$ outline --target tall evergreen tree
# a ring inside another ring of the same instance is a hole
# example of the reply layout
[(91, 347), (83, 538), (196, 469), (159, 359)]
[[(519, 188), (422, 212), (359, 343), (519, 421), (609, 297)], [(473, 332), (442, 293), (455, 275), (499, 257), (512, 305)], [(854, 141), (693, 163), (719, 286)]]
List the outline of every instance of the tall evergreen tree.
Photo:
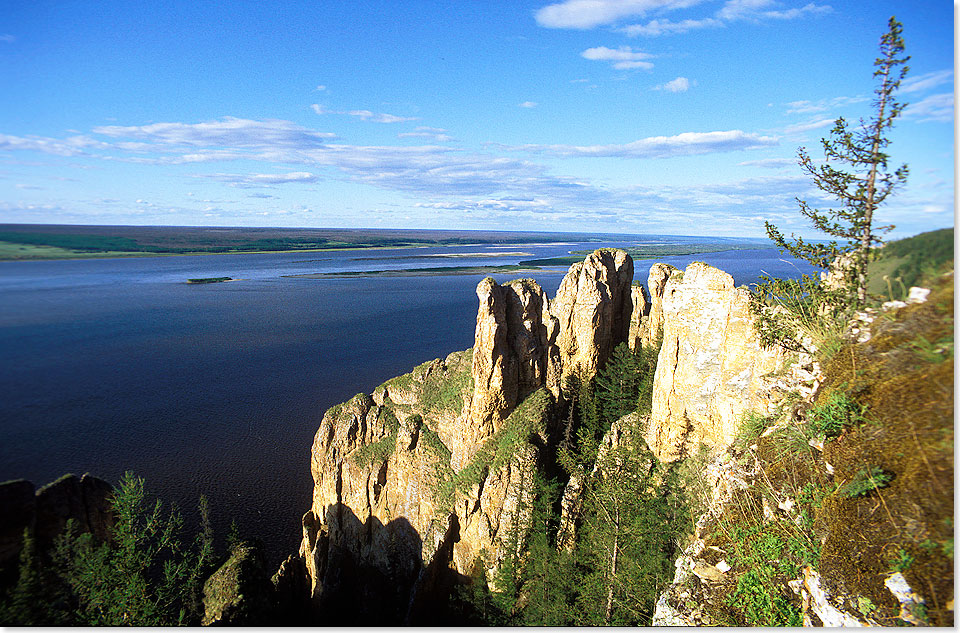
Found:
[(843, 117), (836, 121), (829, 139), (822, 139), (825, 162), (818, 165), (802, 147), (798, 152), (800, 165), (821, 191), (837, 199), (839, 205), (836, 209), (818, 210), (798, 198), (801, 214), (810, 220), (816, 229), (831, 236), (845, 240), (847, 245), (839, 246), (834, 240), (828, 244), (810, 243), (791, 235), (791, 242), (770, 222), (765, 223), (768, 236), (782, 249), (821, 268), (827, 268), (841, 256), (848, 259), (840, 268), (845, 299), (856, 307), (862, 307), (867, 298), (867, 264), (872, 248), (882, 243), (879, 234), (891, 228), (874, 226), (876, 211), (896, 189), (906, 182), (908, 167), (904, 164), (892, 172), (888, 171), (889, 156), (885, 151), (890, 142), (887, 133), (906, 105), (896, 100), (894, 96), (908, 70), (902, 35), (902, 25), (892, 16), (888, 23), (889, 30), (880, 39), (880, 56), (874, 61), (874, 76), (878, 81), (873, 104), (876, 113), (868, 122), (861, 119), (859, 128), (852, 128)]
[(621, 443), (602, 455), (598, 464), (597, 477), (589, 484), (578, 554), (583, 571), (578, 600), (583, 624), (629, 626), (649, 624), (657, 594), (669, 582), (673, 567), (675, 540), (680, 534), (685, 522), (684, 508), (672, 472), (657, 461), (647, 447), (639, 432), (623, 434)]

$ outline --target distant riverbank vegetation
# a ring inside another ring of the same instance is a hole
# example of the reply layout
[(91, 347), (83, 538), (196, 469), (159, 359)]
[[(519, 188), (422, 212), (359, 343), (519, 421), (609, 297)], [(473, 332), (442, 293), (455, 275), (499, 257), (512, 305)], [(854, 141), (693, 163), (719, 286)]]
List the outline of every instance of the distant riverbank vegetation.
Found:
[[(631, 241), (645, 236), (631, 235), (608, 235), (539, 232), (376, 229), (322, 229), (300, 228), (47, 225), (0, 224), (0, 260), (29, 260), (277, 252), (301, 252), (356, 249), (432, 247), (478, 245), (512, 245), (574, 242)], [(759, 243), (742, 240), (691, 238), (671, 238), (670, 244), (656, 243), (629, 250), (637, 259), (758, 247)], [(542, 265), (569, 265), (584, 258), (579, 251), (569, 257), (521, 262), (522, 267)]]
[(0, 260), (57, 259), (103, 257), (155, 256), (230, 253), (307, 251), (376, 248), (398, 248), (424, 246), (459, 246), (473, 244), (531, 244), (573, 240), (580, 241), (597, 240), (596, 236), (581, 234), (504, 232), (500, 231), (385, 230), (373, 229), (314, 229), (136, 226), (13, 225), (0, 225)]

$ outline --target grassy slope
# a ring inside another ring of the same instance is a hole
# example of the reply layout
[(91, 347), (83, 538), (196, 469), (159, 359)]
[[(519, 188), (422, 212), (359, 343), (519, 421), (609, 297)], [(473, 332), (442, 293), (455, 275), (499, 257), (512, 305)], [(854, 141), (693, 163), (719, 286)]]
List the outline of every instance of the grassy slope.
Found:
[[(756, 463), (760, 469), (749, 488), (737, 493), (708, 532), (707, 545), (722, 548), (737, 580), (710, 600), (715, 620), (733, 625), (790, 625), (799, 614), (798, 599), (786, 586), (806, 564), (818, 569), (832, 594), (857, 597), (844, 608), (888, 626), (901, 625), (899, 605), (883, 583), (892, 572), (902, 571), (911, 587), (927, 601), (916, 617), (935, 626), (953, 626), (953, 574), (954, 456), (953, 395), (953, 273), (949, 272), (922, 281), (933, 290), (927, 302), (880, 315), (872, 326), (873, 338), (864, 344), (844, 343), (823, 365), (825, 379), (812, 406), (795, 399), (775, 419), (747, 418), (736, 458), (747, 468)], [(825, 439), (822, 452), (808, 443), (819, 436), (827, 422), (837, 422), (838, 432)], [(916, 254), (902, 251), (894, 254), (899, 261), (916, 261)], [(794, 506), (787, 513), (776, 509), (786, 499)], [(941, 260), (927, 270), (943, 269), (947, 264)], [(869, 480), (869, 472), (879, 473), (880, 481)], [(764, 505), (774, 513), (765, 517)], [(772, 425), (776, 430), (761, 436)], [(929, 244), (921, 239), (914, 246)]]

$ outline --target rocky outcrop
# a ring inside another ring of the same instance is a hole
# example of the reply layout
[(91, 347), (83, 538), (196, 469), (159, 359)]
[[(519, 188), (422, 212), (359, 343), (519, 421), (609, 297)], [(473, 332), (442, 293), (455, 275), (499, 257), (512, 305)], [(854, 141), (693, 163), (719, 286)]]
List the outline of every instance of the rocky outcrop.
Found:
[[(469, 415), (462, 431), (470, 436), (468, 444), (474, 446), (500, 428), (506, 418), (521, 401), (541, 387), (547, 387), (555, 397), (559, 397), (560, 379), (559, 350), (557, 346), (558, 319), (550, 314), (549, 301), (541, 287), (535, 281), (527, 279), (517, 280), (501, 285), (491, 278), (485, 278), (477, 287), (479, 305), (476, 328), (472, 372), (474, 387)], [(461, 466), (469, 452), (456, 451), (453, 467)]]
[(570, 269), (552, 303), (534, 280), (518, 280), (500, 285), (488, 277), (477, 286), (479, 304), (474, 348), (423, 364), (410, 373), (385, 382), (369, 396), (361, 394), (325, 413), (311, 448), (311, 468), (315, 483), (311, 508), (303, 517), (303, 539), (298, 559), (287, 560), (284, 584), (296, 586), (289, 575), (301, 560), (308, 577), (310, 599), (323, 613), (326, 622), (360, 624), (441, 623), (451, 589), (478, 568), (491, 582), (514, 540), (528, 528), (532, 478), (555, 445), (555, 422), (562, 404), (562, 376), (573, 372), (594, 373), (627, 337), (633, 305), (631, 297), (632, 261), (625, 252), (601, 249)]
[(777, 372), (785, 368), (786, 362), (782, 350), (767, 350), (762, 347), (755, 331), (749, 305), (749, 292), (745, 287), (735, 288), (730, 274), (696, 261), (689, 265), (683, 273), (673, 273), (665, 283), (662, 296), (663, 340), (655, 376), (652, 411), (647, 441), (661, 460), (672, 461), (681, 456), (687, 448), (704, 444), (714, 447), (726, 447), (736, 436), (743, 411), (752, 410), (765, 411), (772, 406), (770, 397)]
[(631, 296), (631, 287), (633, 279), (633, 261), (626, 252), (612, 249), (600, 249), (589, 255), (582, 263), (572, 265), (561, 283), (550, 310), (558, 319), (559, 331), (557, 339), (563, 376), (579, 371), (592, 376), (602, 366), (618, 344), (627, 340), (633, 308)]
[(266, 570), (266, 564), (262, 546), (258, 541), (239, 543), (233, 547), (226, 562), (204, 582), (203, 591), (204, 615), (201, 622), (205, 626), (263, 626), (275, 624), (274, 587)]
[(112, 489), (109, 483), (88, 473), (80, 477), (69, 473), (37, 490), (31, 482), (24, 480), (13, 480), (0, 484), (0, 507), (3, 511), (0, 515), (0, 567), (4, 567), (17, 560), (22, 544), (24, 530), (29, 528), (34, 534), (38, 548), (42, 551), (51, 547), (55, 539), (63, 530), (68, 520), (72, 520), (78, 533), (90, 532), (98, 540), (105, 540), (115, 520), (109, 500)]
[(663, 313), (662, 300), (666, 283), (672, 274), (681, 272), (674, 267), (663, 263), (656, 263), (651, 266), (648, 276), (646, 289), (636, 284), (632, 287), (633, 307), (628, 343), (631, 349), (635, 350), (643, 346), (655, 346), (663, 325)]

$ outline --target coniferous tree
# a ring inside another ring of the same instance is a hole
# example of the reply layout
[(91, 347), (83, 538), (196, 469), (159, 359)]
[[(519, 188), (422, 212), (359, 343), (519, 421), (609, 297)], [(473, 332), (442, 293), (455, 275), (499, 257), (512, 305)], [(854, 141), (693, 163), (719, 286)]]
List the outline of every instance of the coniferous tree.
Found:
[(76, 535), (71, 520), (57, 542), (53, 560), (78, 604), (78, 612), (84, 624), (113, 626), (122, 625), (157, 626), (191, 624), (199, 621), (202, 604), (201, 594), (203, 579), (212, 562), (212, 536), (206, 528), (198, 537), (195, 547), (183, 547), (180, 540), (183, 519), (179, 513), (171, 512), (164, 518), (159, 499), (149, 511), (145, 502), (144, 481), (127, 472), (114, 493), (112, 504), (117, 518), (108, 542), (97, 544), (90, 533)]
[(535, 478), (535, 491), (523, 570), (521, 592), (524, 604), (520, 617), (520, 623), (531, 626), (566, 626), (574, 623), (573, 600), (576, 589), (572, 555), (565, 551), (558, 551), (556, 545), (556, 532), (558, 517), (555, 511), (555, 505), (561, 492), (559, 484), (553, 480), (545, 480), (541, 475)]
[(888, 171), (889, 156), (885, 151), (890, 142), (887, 133), (906, 105), (896, 100), (894, 95), (909, 70), (902, 35), (902, 25), (892, 16), (888, 23), (889, 31), (882, 36), (880, 43), (881, 56), (876, 59), (874, 76), (879, 80), (873, 104), (877, 112), (869, 122), (861, 120), (859, 128), (853, 130), (845, 119), (839, 117), (831, 132), (831, 138), (821, 140), (826, 161), (818, 166), (803, 147), (799, 151), (800, 165), (820, 190), (838, 200), (840, 207), (821, 211), (798, 199), (801, 213), (821, 232), (846, 240), (848, 245), (840, 248), (835, 241), (825, 245), (808, 243), (796, 237), (791, 244), (769, 221), (765, 223), (768, 235), (778, 246), (822, 268), (826, 268), (838, 257), (846, 254), (851, 260), (843, 269), (844, 285), (857, 307), (862, 306), (866, 300), (866, 269), (871, 249), (882, 242), (878, 234), (893, 227), (874, 227), (874, 214), (890, 195), (907, 181), (908, 169), (905, 164), (892, 172)]
[(675, 540), (681, 533), (685, 522), (684, 506), (672, 472), (654, 458), (638, 432), (623, 434), (621, 444), (605, 452), (598, 463), (598, 476), (589, 484), (578, 554), (584, 572), (579, 582), (578, 603), (583, 625), (606, 625), (631, 626), (649, 623), (657, 595), (669, 581), (673, 568)]
[[(814, 208), (804, 200), (797, 199), (801, 214), (810, 220), (816, 229), (843, 242), (810, 243), (792, 234), (789, 240), (771, 223), (765, 222), (768, 237), (781, 249), (820, 268), (827, 269), (832, 266), (836, 282), (827, 288), (815, 278), (805, 275), (799, 280), (783, 280), (764, 277), (753, 294), (752, 306), (759, 314), (758, 329), (765, 346), (777, 343), (796, 351), (810, 351), (802, 341), (800, 323), (823, 318), (839, 319), (847, 311), (863, 307), (867, 300), (867, 265), (873, 249), (882, 243), (880, 235), (893, 226), (875, 227), (877, 209), (907, 180), (908, 169), (905, 164), (893, 171), (889, 171), (888, 132), (907, 104), (895, 100), (895, 94), (908, 70), (901, 24), (892, 16), (888, 23), (888, 31), (880, 39), (880, 56), (874, 62), (876, 80), (873, 117), (854, 128), (843, 118), (837, 120), (829, 138), (821, 139), (825, 161), (820, 165), (801, 147), (798, 152), (800, 166), (813, 180), (818, 189), (837, 200), (837, 207), (824, 210)], [(777, 303), (784, 309), (777, 313), (764, 312), (761, 306)]]

